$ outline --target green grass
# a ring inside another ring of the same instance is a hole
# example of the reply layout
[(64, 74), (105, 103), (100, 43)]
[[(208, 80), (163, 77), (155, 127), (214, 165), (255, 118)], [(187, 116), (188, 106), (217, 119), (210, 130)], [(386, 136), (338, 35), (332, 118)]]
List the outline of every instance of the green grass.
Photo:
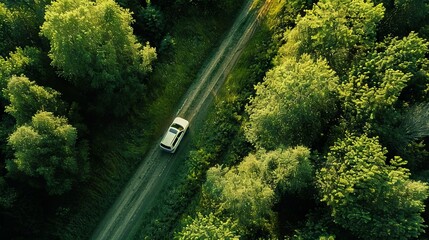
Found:
[(158, 98), (144, 111), (150, 114), (151, 123), (158, 129), (155, 134), (159, 135), (162, 130), (162, 126), (169, 122), (168, 118), (177, 107), (177, 103), (181, 100), (183, 94), (195, 79), (199, 70), (203, 65), (205, 60), (211, 53), (214, 46), (218, 45), (224, 33), (230, 25), (232, 19), (226, 17), (216, 18), (212, 16), (203, 16), (180, 19), (174, 29), (173, 33), (175, 44), (175, 55), (156, 65), (151, 80), (158, 85)]
[(137, 166), (164, 128), (172, 116), (177, 104), (195, 78), (203, 63), (223, 37), (224, 32), (228, 29), (232, 22), (233, 18), (220, 15), (212, 16), (192, 15), (194, 16), (180, 18), (170, 30), (175, 42), (174, 53), (162, 57), (155, 66), (149, 82), (151, 90), (148, 103), (140, 107), (137, 114), (122, 122), (117, 121), (105, 126), (100, 127), (93, 136), (91, 140), (91, 151), (94, 164), (90, 178), (80, 189), (75, 189), (68, 199), (68, 206), (63, 207), (48, 226), (55, 237), (62, 239), (88, 239), (99, 222), (117, 197)]

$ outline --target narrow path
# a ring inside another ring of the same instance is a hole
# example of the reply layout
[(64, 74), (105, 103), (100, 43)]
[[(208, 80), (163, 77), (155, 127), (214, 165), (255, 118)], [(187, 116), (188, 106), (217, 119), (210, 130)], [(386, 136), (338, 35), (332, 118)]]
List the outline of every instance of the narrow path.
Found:
[[(186, 156), (188, 153), (179, 150), (174, 154), (170, 154), (162, 152), (156, 143), (142, 162), (114, 204), (107, 213), (94, 232), (91, 239), (129, 239), (133, 237), (134, 233), (134, 225), (138, 222), (142, 212), (148, 212), (153, 205), (168, 174), (172, 174), (173, 162), (178, 158)], [(241, 51), (252, 35), (258, 23), (258, 17), (262, 14), (271, 0), (265, 1), (264, 6), (258, 11), (252, 9), (252, 0), (247, 0), (241, 11), (229, 32), (216, 52), (202, 69), (193, 85), (189, 89), (182, 101), (176, 115), (181, 116), (189, 120), (192, 128), (192, 120), (198, 116), (202, 109), (208, 105), (212, 100), (211, 93), (215, 93), (222, 84), (231, 69), (240, 55)], [(184, 139), (183, 145), (188, 144), (190, 140)], [(182, 146), (181, 149), (187, 149)]]

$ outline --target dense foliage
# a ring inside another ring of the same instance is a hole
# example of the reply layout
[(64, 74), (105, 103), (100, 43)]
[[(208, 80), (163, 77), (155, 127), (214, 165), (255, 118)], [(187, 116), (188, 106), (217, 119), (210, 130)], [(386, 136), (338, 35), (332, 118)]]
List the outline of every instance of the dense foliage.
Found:
[(385, 115), (391, 113), (400, 108), (418, 102), (427, 101), (426, 87), (428, 78), (427, 73), (428, 59), (425, 57), (428, 52), (428, 42), (417, 36), (414, 32), (409, 35), (401, 39), (395, 38), (387, 38), (383, 42), (379, 43), (370, 51), (363, 56), (354, 64), (347, 77), (343, 82), (339, 91), (339, 95), (348, 119), (352, 123), (362, 123), (369, 124), (382, 121), (388, 121), (388, 119), (383, 119)]
[(52, 113), (42, 111), (35, 114), (29, 123), (18, 127), (10, 136), (8, 141), (15, 153), (15, 158), (7, 163), (6, 167), (10, 174), (19, 176), (23, 174), (31, 179), (27, 181), (36, 186), (41, 186), (45, 188), (49, 194), (62, 194), (70, 190), (75, 182), (84, 180), (87, 176), (88, 172), (87, 151), (85, 145), (77, 146), (77, 133), (76, 128), (68, 124), (65, 118), (55, 117)]
[(403, 167), (407, 162), (397, 155), (392, 159), (386, 159), (387, 150), (379, 144), (377, 138), (370, 138), (364, 135), (359, 137), (348, 136), (331, 147), (327, 157), (326, 165), (317, 174), (322, 199), (332, 210), (332, 216), (336, 223), (356, 234), (359, 238), (368, 239), (380, 238), (385, 239), (405, 239), (414, 238), (423, 233), (424, 221), (420, 214), (424, 211), (424, 201), (429, 195), (427, 184), (409, 179), (410, 175), (409, 170)]
[[(313, 176), (313, 167), (310, 161), (310, 150), (304, 147), (295, 147), (297, 148), (279, 149), (267, 152), (262, 150), (248, 156), (237, 166), (230, 168), (224, 168), (220, 166), (211, 167), (207, 172), (207, 179), (202, 188), (202, 197), (200, 200), (200, 208), (196, 217), (193, 221), (199, 218), (201, 214), (210, 214), (215, 213), (219, 215), (221, 219), (226, 218), (225, 221), (232, 219), (237, 222), (238, 226), (230, 225), (241, 236), (247, 238), (251, 238), (255, 236), (275, 236), (275, 227), (274, 223), (277, 217), (272, 208), (276, 203), (280, 196), (298, 194), (311, 185)], [(177, 236), (181, 236), (189, 230), (185, 227), (182, 231), (177, 233)]]
[(384, 8), (380, 5), (374, 5), (371, 1), (357, 0), (323, 0), (315, 4), (312, 9), (306, 11), (304, 17), (299, 17), (296, 21), (296, 27), (285, 34), (286, 42), (279, 51), (280, 55), (292, 56), (298, 58), (304, 53), (310, 54), (315, 58), (325, 58), (333, 69), (339, 73), (345, 71), (356, 52), (363, 51), (372, 44), (376, 36), (376, 29), (377, 23), (383, 18)]
[[(427, 172), (429, 168), (427, 140), (429, 135), (428, 76), (428, 48), (427, 29), (429, 25), (427, 9), (429, 5), (428, 1), (404, 1), (322, 0), (312, 5), (305, 1), (288, 1), (277, 5), (264, 23), (272, 24), (273, 40), (277, 56), (273, 58), (273, 66), (255, 87), (255, 92), (247, 104), (242, 127), (246, 138), (254, 147), (237, 165), (228, 167), (216, 166), (209, 169), (195, 211), (194, 220), (212, 214), (221, 219), (235, 219), (240, 237), (246, 239), (266, 238), (321, 239), (408, 239), (421, 238), (427, 230), (428, 217), (426, 207), (429, 195)], [(291, 162), (291, 151), (307, 151), (304, 157), (296, 158), (297, 163)], [(286, 173), (295, 168), (295, 174), (276, 180), (279, 172)], [(302, 211), (290, 209), (297, 206), (306, 210)], [(176, 231), (179, 237), (186, 228)], [(299, 16), (291, 19), (291, 11)], [(301, 201), (294, 206), (294, 201)], [(297, 215), (286, 215), (291, 212)]]
[(15, 118), (17, 125), (22, 125), (31, 121), (33, 116), (38, 112), (42, 110), (44, 111), (56, 113), (65, 113), (65, 105), (59, 99), (60, 93), (51, 88), (38, 86), (35, 82), (31, 82), (27, 77), (19, 77), (13, 76), (9, 81), (7, 87), (4, 91), (11, 105), (6, 106), (5, 112), (7, 112)]
[(240, 236), (236, 234), (234, 229), (237, 223), (232, 223), (230, 219), (223, 221), (218, 218), (213, 214), (211, 212), (208, 216), (204, 216), (200, 213), (198, 213), (197, 217), (191, 220), (191, 222), (180, 232), (176, 238), (181, 240), (190, 239), (218, 239), (233, 240), (239, 239)]
[(274, 149), (280, 145), (289, 146), (293, 146), (302, 144), (306, 146), (312, 146), (322, 133), (326, 131), (331, 120), (336, 115), (336, 100), (334, 92), (338, 87), (338, 78), (332, 70), (328, 66), (326, 61), (320, 59), (314, 62), (309, 55), (304, 55), (297, 61), (292, 58), (282, 59), (282, 63), (270, 70), (267, 74), (264, 82), (256, 86), (256, 96), (251, 100), (247, 110), (250, 116), (249, 125), (246, 129), (245, 133), (250, 142), (266, 149)]
[(41, 27), (41, 34), (50, 40), (50, 49), (49, 56), (52, 60), (52, 65), (60, 69), (63, 75), (81, 90), (94, 96), (97, 108), (93, 109), (105, 113), (109, 111), (116, 115), (123, 115), (129, 112), (129, 107), (141, 101), (145, 87), (144, 83), (145, 75), (152, 70), (151, 63), (156, 57), (155, 49), (146, 44), (145, 46), (138, 42), (131, 27), (132, 19), (130, 12), (122, 8), (112, 0), (100, 1), (93, 2), (88, 0), (77, 1), (73, 0), (64, 0), (55, 2), (46, 9), (45, 21)]

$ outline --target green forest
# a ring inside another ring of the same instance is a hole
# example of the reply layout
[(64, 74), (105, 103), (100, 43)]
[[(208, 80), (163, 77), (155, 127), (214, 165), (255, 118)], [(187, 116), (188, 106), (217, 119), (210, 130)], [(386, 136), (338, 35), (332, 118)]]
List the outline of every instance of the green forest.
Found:
[[(156, 207), (142, 217), (136, 239), (429, 239), (429, 68), (429, 0), (253, 0), (255, 8), (266, 8), (259, 20), (259, 25), (215, 99), (200, 130), (192, 140), (185, 162), (162, 190)], [(178, 102), (196, 77), (199, 70), (229, 29), (244, 0), (1, 0), (0, 5), (0, 112), (0, 239), (88, 239), (142, 159), (161, 135)]]

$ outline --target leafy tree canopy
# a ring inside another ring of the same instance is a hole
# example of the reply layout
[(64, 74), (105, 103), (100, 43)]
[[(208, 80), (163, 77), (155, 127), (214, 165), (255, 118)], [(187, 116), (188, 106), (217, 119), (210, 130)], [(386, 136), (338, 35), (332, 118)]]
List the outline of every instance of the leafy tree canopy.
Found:
[(238, 220), (239, 228), (241, 234), (254, 234), (259, 229), (273, 235), (272, 222), (275, 216), (272, 208), (276, 201), (277, 197), (283, 194), (294, 194), (309, 186), (312, 181), (313, 169), (309, 159), (310, 151), (304, 147), (295, 147), (297, 148), (281, 149), (267, 152), (262, 150), (248, 156), (236, 167), (228, 169), (217, 167), (211, 168), (207, 173), (207, 179), (203, 187), (203, 193), (205, 201), (205, 208), (215, 212), (221, 212), (228, 216)]
[(279, 148), (273, 151), (267, 151), (263, 150), (257, 151), (255, 154), (251, 154), (244, 159), (253, 159), (261, 162), (262, 176), (263, 180), (270, 185), (273, 190), (280, 194), (288, 193), (289, 194), (295, 194), (311, 185), (313, 178), (313, 167), (310, 161), (310, 151), (307, 147), (297, 146), (297, 147), (285, 149)]
[(370, 46), (375, 41), (377, 25), (383, 17), (384, 9), (381, 4), (375, 6), (371, 1), (359, 0), (322, 0), (313, 6), (312, 10), (307, 10), (305, 17), (298, 17), (296, 27), (285, 34), (286, 44), (278, 51), (282, 55), (293, 56), (298, 58), (304, 53), (308, 53), (314, 56), (315, 59), (320, 58), (325, 58), (333, 69), (341, 74), (345, 71), (352, 59), (354, 54), (363, 47)]
[(379, 136), (380, 143), (388, 149), (390, 155), (397, 155), (407, 159), (407, 166), (413, 174), (429, 167), (429, 163), (427, 160), (429, 157), (425, 141), (427, 136), (429, 136), (429, 103), (418, 103), (404, 108), (398, 111), (390, 111), (385, 113), (380, 123), (367, 124), (367, 126), (372, 128), (365, 128), (366, 133), (369, 135)]
[(113, 89), (124, 81), (129, 73), (145, 73), (151, 70), (151, 63), (156, 55), (154, 50), (149, 47), (144, 47), (138, 43), (130, 25), (133, 21), (130, 12), (120, 7), (112, 0), (100, 0), (96, 1), (82, 0), (59, 0), (52, 3), (46, 10), (45, 20), (40, 32), (49, 39), (51, 46), (50, 55), (53, 65), (61, 69), (66, 76), (71, 78), (75, 81), (83, 81), (92, 88)]
[(46, 189), (49, 194), (54, 195), (59, 195), (70, 190), (75, 183), (86, 178), (88, 173), (88, 159), (86, 145), (77, 143), (77, 132), (75, 128), (68, 124), (65, 118), (55, 117), (51, 112), (39, 112), (33, 116), (30, 123), (19, 127), (9, 137), (8, 142), (15, 152), (15, 158), (8, 161), (6, 167), (13, 176), (18, 177), (23, 175), (33, 180), (35, 184), (40, 185)]
[(0, 45), (0, 52), (3, 54), (8, 52), (13, 44), (10, 38), (9, 37), (11, 34), (11, 27), (13, 19), (12, 13), (11, 12), (4, 3), (0, 3), (0, 40), (1, 38)]
[(0, 4), (0, 37), (1, 41), (0, 46), (0, 55), (4, 56), (11, 51), (13, 51), (16, 47), (35, 46), (35, 44), (40, 44), (39, 31), (43, 21), (45, 6), (50, 3), (50, 0), (3, 0)]
[(25, 73), (26, 67), (37, 64), (37, 60), (34, 58), (41, 53), (38, 49), (31, 47), (27, 47), (25, 48), (17, 48), (15, 52), (11, 52), (7, 58), (0, 57), (0, 89), (4, 89), (7, 88), (8, 80), (14, 75), (20, 75)]
[(164, 32), (165, 24), (165, 18), (163, 14), (159, 8), (149, 2), (146, 7), (140, 7), (137, 11), (135, 16), (136, 20), (135, 27), (137, 30), (141, 31), (145, 38), (152, 41), (159, 42), (163, 36)]
[(82, 0), (59, 0), (54, 2), (46, 9), (45, 21), (41, 28), (41, 34), (49, 39), (51, 48), (49, 55), (52, 60), (52, 65), (61, 69), (63, 75), (77, 85), (81, 90), (90, 92), (94, 99), (91, 104), (95, 106), (91, 110), (101, 114), (108, 112), (121, 116), (129, 112), (130, 108), (141, 101), (145, 88), (146, 74), (152, 70), (152, 63), (156, 58), (156, 51), (148, 43), (144, 46), (138, 42), (130, 25), (133, 21), (131, 14), (128, 10), (122, 8), (112, 0), (100, 0), (96, 1)]
[(330, 69), (326, 61), (322, 60), (313, 61), (309, 55), (304, 55), (297, 61), (293, 58), (284, 58), (280, 64), (268, 72), (263, 83), (256, 86), (256, 96), (251, 100), (249, 105), (246, 109), (250, 116), (249, 122), (247, 126), (246, 136), (250, 142), (259, 147), (270, 149), (275, 149), (281, 145), (290, 146), (300, 145), (311, 146), (325, 130), (330, 120), (336, 113), (336, 99), (333, 93), (337, 87), (338, 81), (335, 72)]
[(332, 209), (331, 213), (336, 223), (351, 231), (362, 239), (402, 239), (415, 238), (424, 231), (424, 221), (420, 214), (424, 211), (424, 200), (429, 196), (427, 184), (409, 179), (410, 175), (409, 170), (400, 166), (407, 163), (398, 156), (388, 160), (385, 156), (387, 152), (379, 143), (377, 138), (370, 138), (365, 135), (359, 137), (347, 135), (345, 139), (337, 141), (328, 154), (326, 164), (317, 174), (317, 181), (323, 201)]
[(415, 0), (411, 1), (405, 0), (374, 0), (375, 3), (382, 3), (386, 9), (386, 14), (385, 18), (381, 21), (380, 28), (380, 34), (378, 35), (385, 36), (391, 34), (398, 36), (406, 36), (411, 31), (417, 31), (426, 24), (427, 24), (429, 15), (429, 3), (425, 0)]
[(59, 99), (60, 93), (50, 88), (39, 86), (34, 82), (25, 77), (12, 77), (9, 81), (7, 88), (6, 93), (10, 102), (10, 105), (6, 107), (5, 111), (15, 117), (18, 125), (21, 125), (25, 123), (30, 122), (34, 114), (41, 110), (56, 113), (65, 113), (65, 108), (64, 103)]
[(239, 236), (236, 232), (237, 223), (228, 218), (226, 221), (223, 221), (217, 217), (212, 213), (207, 216), (205, 216), (200, 213), (198, 213), (196, 217), (179, 232), (175, 234), (175, 239), (185, 240), (186, 239), (196, 240), (197, 239), (217, 239), (234, 240), (238, 240)]
[(220, 202), (225, 212), (237, 219), (242, 231), (248, 233), (252, 229), (259, 229), (270, 230), (270, 219), (273, 214), (271, 207), (275, 200), (274, 192), (267, 183), (264, 182), (261, 177), (262, 174), (260, 166), (260, 162), (254, 159), (248, 159), (241, 163), (238, 167), (230, 170), (219, 167), (215, 167), (208, 170), (206, 182), (204, 186), (207, 197)]
[(352, 68), (349, 78), (343, 83), (339, 89), (339, 95), (342, 100), (343, 106), (347, 117), (350, 121), (361, 125), (384, 117), (387, 112), (391, 112), (407, 103), (412, 103), (418, 101), (427, 100), (427, 95), (424, 90), (429, 81), (428, 68), (429, 60), (425, 57), (428, 52), (428, 43), (413, 32), (409, 36), (402, 39), (392, 38), (388, 38), (384, 41), (378, 44), (375, 49), (364, 56), (361, 61)]

